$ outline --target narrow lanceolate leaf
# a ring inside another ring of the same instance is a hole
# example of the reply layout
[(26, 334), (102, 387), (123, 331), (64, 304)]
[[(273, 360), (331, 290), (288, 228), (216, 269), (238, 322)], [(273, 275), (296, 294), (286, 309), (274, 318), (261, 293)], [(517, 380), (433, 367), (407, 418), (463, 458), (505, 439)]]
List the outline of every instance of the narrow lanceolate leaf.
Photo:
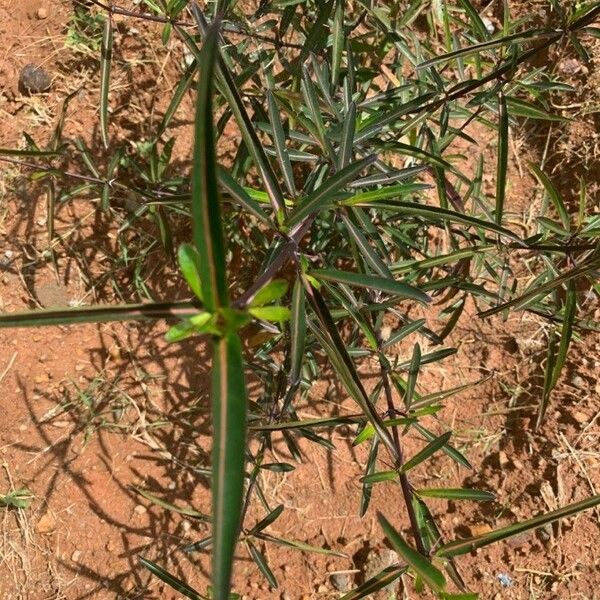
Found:
[(364, 476), (361, 480), (364, 483), (368, 484), (372, 484), (387, 481), (394, 481), (398, 480), (399, 475), (397, 471), (382, 471), (378, 472), (375, 472)]
[(274, 575), (267, 562), (266, 558), (250, 540), (246, 540), (247, 547), (252, 558), (265, 578), (268, 582), (271, 588), (277, 588), (278, 584)]
[(174, 590), (182, 594), (186, 597), (192, 600), (210, 600), (205, 596), (201, 595), (182, 581), (152, 561), (140, 556), (138, 558), (141, 564), (153, 574), (167, 584)]
[(109, 15), (105, 21), (101, 53), (101, 75), (100, 98), (100, 126), (103, 143), (105, 148), (109, 146), (108, 123), (108, 111), (110, 83), (110, 76), (112, 59), (113, 43), (113, 25), (112, 20)]
[(507, 179), (508, 174), (507, 170), (508, 162), (509, 134), (509, 120), (505, 95), (500, 91), (498, 98), (499, 117), (498, 140), (497, 174), (496, 191), (496, 201), (495, 220), (498, 225), (502, 224), (506, 191)]
[(411, 360), (404, 399), (405, 406), (408, 411), (411, 408), (416, 386), (416, 382), (421, 364), (421, 350), (418, 342), (413, 349), (413, 354)]
[(360, 273), (349, 272), (332, 269), (319, 269), (310, 272), (312, 276), (320, 280), (337, 282), (364, 288), (382, 291), (390, 294), (397, 295), (412, 299), (425, 304), (431, 301), (429, 296), (417, 288), (395, 280), (377, 276), (367, 275)]
[(538, 296), (543, 297), (562, 284), (583, 276), (591, 275), (592, 271), (600, 266), (600, 260), (596, 259), (592, 259), (586, 264), (582, 264), (560, 275), (549, 282), (542, 285), (535, 286), (518, 297), (490, 309), (478, 313), (478, 316), (484, 318), (492, 315), (514, 306), (521, 307), (530, 300)]
[(212, 400), (214, 430), (213, 439), (213, 456), (212, 507), (213, 529), (212, 580), (214, 591), (214, 600), (228, 600), (234, 553), (239, 532), (244, 490), (244, 474), (246, 439), (246, 393), (243, 370), (242, 348), (239, 336), (235, 333), (229, 333), (215, 341), (213, 361)]
[(99, 323), (103, 322), (171, 318), (178, 317), (182, 318), (194, 315), (198, 312), (198, 305), (191, 302), (166, 302), (142, 304), (93, 306), (73, 308), (30, 311), (18, 313), (0, 313), (0, 328), (25, 327), (36, 327), (48, 325), (67, 325), (83, 323)]
[(282, 504), (277, 506), (274, 510), (269, 513), (266, 517), (256, 524), (248, 534), (249, 535), (253, 535), (256, 533), (261, 531), (273, 523), (282, 513), (284, 509), (284, 505)]
[(373, 593), (386, 587), (391, 584), (407, 571), (407, 566), (390, 566), (380, 572), (366, 581), (357, 588), (341, 597), (340, 600), (358, 600), (369, 597)]
[(406, 472), (427, 459), (444, 446), (449, 440), (453, 432), (446, 432), (446, 433), (434, 439), (422, 450), (409, 460), (404, 463), (401, 469), (402, 472)]
[(338, 169), (343, 169), (351, 162), (354, 143), (354, 136), (356, 124), (356, 106), (355, 102), (351, 102), (344, 117), (344, 121), (341, 140), (338, 152)]
[(496, 497), (493, 493), (486, 491), (473, 489), (453, 488), (425, 488), (416, 490), (415, 491), (419, 496), (424, 497), (445, 499), (452, 500), (467, 500), (484, 502), (487, 501), (494, 501)]
[(436, 556), (443, 557), (452, 557), (462, 555), (495, 542), (500, 541), (527, 531), (541, 527), (546, 524), (564, 518), (574, 515), (580, 512), (594, 507), (600, 504), (600, 495), (595, 495), (585, 500), (571, 504), (560, 509), (544, 514), (535, 517), (531, 519), (478, 536), (452, 542), (442, 545), (435, 553)]
[(383, 515), (379, 514), (378, 518), (386, 536), (394, 548), (412, 569), (423, 581), (427, 585), (433, 590), (437, 592), (443, 591), (446, 585), (444, 575), (425, 557), (407, 544), (401, 536), (391, 525)]
[(188, 507), (181, 507), (170, 503), (160, 498), (148, 491), (138, 487), (132, 486), (133, 489), (142, 496), (151, 502), (167, 510), (181, 514), (204, 521), (210, 521), (210, 518), (206, 515)]
[[(399, 201), (388, 201), (386, 202), (374, 202), (364, 205), (371, 208), (383, 209), (397, 212), (403, 214), (446, 222), (454, 222), (469, 225), (493, 232), (512, 240), (520, 244), (525, 244), (518, 236), (511, 231), (494, 223), (444, 208), (424, 205), (416, 203)], [(357, 205), (363, 206), (362, 201)]]
[(355, 162), (349, 165), (328, 179), (302, 202), (290, 215), (288, 224), (291, 228), (307, 217), (319, 211), (329, 207), (333, 203), (336, 193), (343, 189), (345, 185), (354, 179), (356, 175), (376, 161), (377, 157), (373, 155)]
[(546, 173), (533, 163), (529, 162), (529, 168), (544, 188), (555, 208), (566, 231), (570, 231), (570, 220), (568, 212), (563, 200), (560, 194)]
[(60, 156), (65, 153), (61, 150), (51, 151), (42, 151), (34, 149), (21, 150), (5, 148), (0, 148), (0, 156), (28, 157), (51, 157)]
[(207, 34), (200, 58), (200, 70), (195, 132), (195, 148), (193, 160), (192, 185), (192, 207), (194, 242), (199, 254), (199, 269), (205, 306), (208, 311), (213, 312), (217, 309), (228, 304), (227, 287), (225, 273), (225, 254), (217, 182), (212, 109), (212, 96), (214, 67), (218, 54), (218, 29), (214, 25)]
[(217, 173), (219, 182), (223, 190), (227, 192), (236, 203), (253, 215), (263, 223), (270, 229), (276, 229), (276, 227), (271, 219), (266, 215), (258, 202), (250, 196), (246, 189), (239, 185), (227, 171), (221, 167), (217, 167)]
[(274, 144), (281, 169), (286, 186), (291, 196), (295, 197), (297, 193), (296, 190), (291, 162), (285, 142), (285, 136), (278, 106), (272, 91), (268, 89), (267, 96), (269, 114), (273, 135)]
[(344, 30), (344, 11), (345, 0), (336, 0), (334, 16), (334, 20), (332, 36), (332, 58), (331, 81), (331, 89), (335, 91), (339, 83), (339, 79), (342, 59), (342, 54), (346, 37)]
[(305, 293), (302, 283), (298, 278), (294, 285), (292, 300), (292, 312), (290, 324), (291, 351), (290, 362), (290, 373), (289, 378), (292, 385), (298, 382), (300, 378), (304, 356), (304, 352), (306, 329), (305, 300)]
[[(539, 428), (547, 410), (551, 393), (557, 383), (565, 363), (572, 336), (577, 304), (577, 293), (576, 286), (573, 280), (570, 280), (567, 286), (567, 293), (564, 311), (563, 323), (558, 350), (554, 354), (554, 348), (551, 349), (551, 361), (549, 358), (547, 366), (548, 371), (545, 378), (542, 401), (539, 408), (536, 427)], [(548, 343), (553, 344), (552, 338)]]
[[(218, 76), (222, 91), (226, 97), (228, 105), (233, 113), (247, 147), (261, 175), (262, 180), (276, 215), (285, 215), (285, 206), (282, 192), (275, 175), (262, 146), (250, 117), (247, 112), (237, 87), (236, 81), (219, 53), (217, 57), (218, 63)], [(208, 30), (208, 26), (205, 18), (196, 3), (191, 3), (190, 7), (201, 31), (204, 35)], [(183, 28), (175, 27), (179, 32), (192, 52), (197, 51), (196, 43)]]
[[(465, 456), (450, 444), (446, 443), (441, 448), (442, 451), (456, 462), (468, 469), (472, 469), (473, 468)], [(414, 423), (414, 428), (429, 441), (432, 442), (436, 439), (436, 435), (418, 423)], [(420, 403), (415, 403), (412, 409), (416, 409)], [(432, 401), (428, 399), (428, 403)]]

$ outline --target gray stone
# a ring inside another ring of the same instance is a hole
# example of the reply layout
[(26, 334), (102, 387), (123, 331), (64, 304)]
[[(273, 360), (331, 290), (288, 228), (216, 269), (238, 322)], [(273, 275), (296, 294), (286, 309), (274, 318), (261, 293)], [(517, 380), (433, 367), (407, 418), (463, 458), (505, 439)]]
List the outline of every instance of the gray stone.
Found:
[(52, 83), (52, 79), (50, 74), (47, 70), (40, 66), (32, 64), (28, 64), (22, 69), (19, 80), (19, 88), (22, 93), (26, 93), (33, 94), (45, 92), (49, 90)]
[(336, 590), (342, 592), (349, 592), (352, 586), (352, 581), (350, 575), (345, 573), (335, 573), (330, 576), (331, 583)]

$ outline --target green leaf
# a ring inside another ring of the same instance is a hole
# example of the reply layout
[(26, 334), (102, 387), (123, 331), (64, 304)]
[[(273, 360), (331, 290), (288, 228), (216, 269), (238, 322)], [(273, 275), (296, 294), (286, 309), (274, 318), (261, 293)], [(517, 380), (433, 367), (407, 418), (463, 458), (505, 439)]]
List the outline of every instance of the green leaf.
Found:
[(65, 153), (61, 150), (51, 151), (42, 151), (35, 149), (29, 149), (21, 150), (5, 148), (0, 148), (0, 156), (30, 157), (50, 157), (61, 156)]
[(600, 495), (595, 495), (585, 500), (571, 504), (559, 509), (494, 531), (477, 536), (444, 544), (435, 553), (436, 556), (446, 558), (462, 555), (486, 546), (495, 542), (500, 541), (527, 531), (541, 527), (548, 523), (571, 516), (580, 512), (594, 507), (600, 504)]
[(496, 498), (495, 494), (487, 491), (473, 489), (457, 488), (423, 488), (414, 491), (421, 497), (438, 498), (450, 500), (469, 500), (482, 502), (489, 501), (494, 501)]
[(523, 245), (523, 241), (515, 234), (509, 230), (494, 223), (487, 221), (461, 213), (439, 207), (430, 206), (408, 202), (394, 201), (392, 202), (376, 202), (370, 203), (370, 208), (375, 208), (395, 211), (401, 214), (405, 214), (420, 217), (429, 220), (437, 220), (460, 223), (466, 225), (470, 225), (491, 231)]
[(112, 59), (113, 43), (113, 24), (110, 14), (105, 20), (101, 51), (101, 74), (100, 97), (100, 127), (103, 143), (105, 148), (109, 148), (108, 115), (108, 107), (109, 101), (108, 97), (110, 88), (110, 76)]
[(285, 507), (282, 503), (273, 510), (264, 518), (255, 525), (248, 533), (250, 536), (256, 533), (261, 531), (276, 521), (279, 516), (283, 513)]
[(266, 560), (265, 556), (254, 546), (250, 540), (246, 540), (247, 547), (252, 558), (265, 578), (269, 582), (270, 587), (274, 589), (278, 587), (278, 584), (276, 579)]
[(399, 578), (403, 574), (407, 571), (407, 566), (391, 566), (384, 569), (380, 572), (366, 581), (357, 588), (341, 597), (340, 600), (359, 600), (370, 596), (377, 591), (387, 587)]
[(496, 203), (495, 218), (498, 225), (502, 224), (508, 174), (508, 169), (509, 127), (509, 118), (504, 94), (500, 92), (498, 98), (499, 117), (498, 138), (498, 150), (496, 180)]
[(305, 552), (348, 558), (346, 554), (325, 548), (311, 545), (294, 540), (278, 537), (261, 532), (254, 535), (256, 538), (301, 551)]
[(538, 166), (531, 162), (528, 163), (529, 168), (539, 182), (545, 189), (557, 212), (566, 231), (570, 231), (570, 220), (568, 212), (563, 200), (557, 189), (549, 178)]
[(534, 119), (553, 121), (568, 121), (563, 117), (547, 113), (547, 112), (539, 107), (524, 100), (513, 97), (507, 97), (506, 99), (510, 114), (513, 115)]
[(221, 332), (217, 325), (217, 315), (205, 312), (194, 315), (171, 327), (165, 335), (166, 341), (170, 343), (178, 342), (191, 336), (204, 334), (219, 335)]
[(0, 313), (0, 328), (21, 327), (36, 327), (48, 325), (68, 325), (80, 323), (98, 323), (102, 322), (157, 319), (192, 316), (198, 312), (198, 307), (192, 302), (165, 302), (142, 304), (92, 306), (53, 310), (38, 310), (19, 313)]
[(414, 344), (413, 353), (411, 360), (405, 393), (404, 396), (405, 409), (410, 410), (413, 400), (417, 379), (421, 364), (421, 350), (419, 344)]
[(444, 576), (429, 560), (407, 544), (401, 536), (391, 525), (383, 515), (379, 513), (378, 518), (386, 536), (394, 548), (416, 574), (435, 592), (440, 592), (444, 590), (446, 583)]
[(564, 313), (563, 323), (558, 350), (554, 354), (554, 335), (549, 341), (549, 356), (546, 367), (547, 371), (544, 384), (543, 394), (538, 413), (536, 428), (539, 428), (543, 420), (549, 404), (551, 392), (557, 384), (565, 364), (573, 332), (573, 328), (577, 306), (577, 290), (574, 281), (570, 280), (567, 285), (567, 292)]
[(356, 104), (351, 102), (344, 117), (343, 129), (338, 154), (338, 171), (344, 168), (351, 163), (353, 154), (354, 138), (356, 123)]
[(270, 122), (272, 127), (274, 144), (286, 186), (291, 196), (295, 197), (297, 193), (294, 180), (294, 176), (287, 148), (285, 142), (285, 137), (278, 106), (272, 91), (267, 89), (267, 98)]
[(360, 480), (362, 483), (371, 484), (387, 481), (394, 481), (398, 480), (399, 475), (397, 471), (379, 471), (381, 472), (376, 472), (366, 475)]
[(172, 504), (160, 498), (148, 491), (136, 486), (131, 487), (139, 494), (151, 502), (168, 510), (194, 518), (209, 522), (210, 522), (210, 517), (191, 508), (185, 507), (180, 507)]
[(192, 200), (193, 234), (194, 242), (199, 254), (199, 270), (205, 306), (209, 312), (214, 312), (222, 306), (228, 306), (228, 295), (225, 271), (225, 256), (221, 214), (218, 194), (212, 110), (213, 77), (215, 64), (218, 57), (218, 48), (219, 22), (208, 31), (201, 53), (199, 65), (199, 74), (198, 98), (195, 127), (195, 145), (192, 172)]
[[(442, 446), (442, 451), (459, 464), (469, 469), (473, 468), (465, 456), (450, 444), (447, 443)], [(429, 441), (431, 442), (437, 439), (435, 435), (427, 429), (418, 423), (414, 423), (414, 428)], [(439, 398), (435, 394), (430, 396), (431, 400), (426, 401), (429, 403)], [(464, 387), (462, 385), (458, 388), (454, 388), (458, 391)], [(420, 403), (415, 403), (415, 409)]]
[(345, 0), (335, 0), (334, 21), (332, 35), (332, 58), (331, 81), (331, 86), (332, 90), (336, 90), (339, 83), (343, 49), (346, 38), (344, 28)]
[(260, 205), (242, 186), (238, 184), (228, 172), (223, 168), (218, 165), (217, 170), (218, 180), (223, 189), (230, 195), (232, 199), (258, 219), (270, 229), (276, 229), (276, 227), (271, 219), (265, 214)]
[(183, 275), (190, 288), (197, 298), (202, 302), (202, 290), (199, 269), (199, 256), (197, 250), (192, 245), (184, 243), (180, 245), (178, 253), (178, 262)]
[(318, 280), (337, 282), (368, 289), (374, 289), (388, 293), (412, 299), (425, 304), (430, 302), (430, 298), (424, 292), (410, 285), (391, 279), (376, 276), (330, 269), (311, 270), (310, 274)]
[(346, 184), (354, 179), (356, 175), (376, 161), (376, 156), (373, 155), (350, 164), (328, 179), (303, 201), (290, 215), (288, 221), (288, 226), (293, 227), (311, 215), (330, 206), (334, 202), (335, 194), (341, 190)]
[(176, 591), (182, 594), (192, 600), (210, 600), (205, 596), (203, 596), (190, 587), (182, 581), (152, 561), (141, 556), (138, 556), (140, 563), (154, 575), (160, 579)]
[(289, 320), (291, 316), (291, 311), (288, 307), (280, 306), (268, 306), (262, 307), (249, 308), (248, 311), (254, 317), (265, 321), (280, 322)]
[(290, 342), (291, 349), (289, 381), (292, 385), (296, 384), (300, 379), (304, 357), (306, 329), (305, 294), (301, 279), (295, 281), (292, 297), (292, 309), (290, 327)]
[(212, 473), (212, 509), (213, 527), (212, 580), (215, 600), (226, 600), (229, 593), (233, 559), (240, 526), (243, 502), (246, 441), (246, 398), (241, 341), (236, 333), (229, 333), (215, 341), (212, 378), (213, 446)]
[(431, 441), (428, 445), (409, 460), (404, 463), (401, 468), (401, 472), (406, 472), (415, 467), (419, 464), (427, 459), (443, 447), (444, 447), (449, 440), (453, 432), (447, 432)]
[(252, 307), (260, 307), (278, 300), (285, 294), (288, 288), (288, 282), (284, 279), (274, 279), (263, 287), (257, 293), (252, 299), (249, 305)]

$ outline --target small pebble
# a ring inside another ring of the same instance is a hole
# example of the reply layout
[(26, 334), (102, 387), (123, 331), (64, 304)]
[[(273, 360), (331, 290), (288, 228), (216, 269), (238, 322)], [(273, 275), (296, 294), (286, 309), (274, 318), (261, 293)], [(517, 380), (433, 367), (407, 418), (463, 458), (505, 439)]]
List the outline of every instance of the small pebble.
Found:
[(36, 14), (38, 19), (41, 20), (43, 20), (47, 18), (48, 16), (48, 11), (46, 8), (42, 7), (40, 8), (39, 8)]
[(135, 506), (134, 511), (136, 514), (141, 515), (147, 513), (147, 508), (144, 506), (140, 504)]
[(71, 561), (77, 563), (81, 557), (81, 551), (77, 550), (75, 550), (71, 556)]
[(587, 423), (588, 419), (589, 419), (587, 414), (580, 411), (577, 411), (573, 413), (573, 417), (577, 423), (582, 424)]
[(27, 64), (22, 70), (19, 79), (19, 87), (22, 92), (32, 94), (40, 93), (48, 91), (51, 86), (52, 80), (49, 72), (42, 67), (32, 64)]
[(573, 386), (579, 389), (584, 389), (586, 388), (586, 384), (585, 380), (581, 377), (577, 375), (573, 377), (571, 382)]
[(349, 575), (345, 573), (336, 573), (331, 575), (330, 579), (333, 586), (337, 591), (344, 592), (348, 592), (351, 588), (352, 583)]

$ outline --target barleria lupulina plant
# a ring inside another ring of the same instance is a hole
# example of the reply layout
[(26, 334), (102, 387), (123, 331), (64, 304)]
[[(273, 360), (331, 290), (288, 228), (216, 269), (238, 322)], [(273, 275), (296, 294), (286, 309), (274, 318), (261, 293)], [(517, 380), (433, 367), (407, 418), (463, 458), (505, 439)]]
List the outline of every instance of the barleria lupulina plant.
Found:
[[(481, 317), (512, 311), (532, 311), (549, 322), (550, 338), (538, 423), (542, 420), (565, 362), (572, 334), (594, 326), (578, 316), (578, 282), (592, 281), (600, 266), (597, 219), (581, 210), (576, 222), (549, 176), (534, 163), (530, 167), (549, 199), (533, 233), (525, 238), (507, 225), (505, 214), (510, 129), (521, 119), (561, 119), (549, 112), (543, 95), (565, 87), (530, 62), (554, 44), (572, 44), (582, 54), (587, 36), (597, 36), (598, 3), (583, 3), (569, 12), (553, 1), (557, 25), (539, 28), (511, 19), (508, 2), (503, 4), (503, 27), (494, 34), (470, 1), (388, 3), (342, 0), (261, 3), (260, 12), (248, 17), (236, 3), (220, 2), (203, 12), (193, 0), (147, 1), (143, 13), (92, 0), (106, 15), (101, 51), (100, 130), (103, 145), (113, 153), (105, 174), (95, 167), (85, 145), (54, 142), (45, 150), (0, 151), (6, 160), (37, 159), (27, 165), (52, 183), (81, 179), (100, 193), (100, 210), (110, 210), (114, 199), (127, 192), (140, 198), (136, 219), (148, 218), (158, 223), (165, 248), (169, 252), (173, 214), (185, 214), (193, 224), (192, 240), (177, 251), (180, 270), (192, 293), (191, 300), (0, 315), (2, 328), (122, 320), (178, 318), (166, 335), (172, 343), (197, 334), (212, 339), (212, 536), (191, 546), (212, 549), (212, 586), (206, 594), (197, 592), (154, 562), (140, 558), (149, 571), (189, 598), (229, 599), (235, 547), (243, 545), (273, 588), (278, 583), (258, 545), (267, 542), (311, 550), (305, 543), (273, 537), (264, 530), (282, 514), (283, 506), (267, 507), (264, 519), (250, 528), (245, 521), (273, 435), (282, 435), (293, 457), (298, 455), (295, 437), (329, 446), (314, 430), (351, 425), (356, 430), (354, 443), (371, 445), (362, 485), (361, 516), (368, 511), (372, 485), (400, 485), (411, 536), (406, 540), (393, 525), (394, 514), (379, 515), (380, 526), (401, 560), (342, 597), (357, 600), (393, 582), (407, 572), (441, 598), (475, 598), (461, 578), (455, 557), (598, 504), (600, 496), (477, 537), (445, 542), (427, 506), (428, 498), (485, 502), (495, 499), (489, 490), (418, 488), (411, 483), (411, 470), (441, 451), (463, 468), (471, 468), (467, 458), (452, 445), (452, 431), (436, 435), (429, 426), (446, 399), (466, 387), (423, 394), (416, 392), (420, 369), (454, 354), (453, 347), (423, 351), (423, 341), (440, 347), (459, 320), (468, 300), (474, 302)], [(110, 137), (109, 98), (114, 19), (116, 15), (163, 24), (163, 43), (183, 43), (191, 58), (150, 145), (149, 174), (133, 184), (125, 175), (127, 163)], [(355, 415), (301, 420), (294, 405), (327, 363), (356, 404)], [(195, 84), (197, 104), (191, 190), (185, 177), (167, 177), (172, 141), (166, 137), (183, 97)], [(494, 133), (497, 149), (495, 197), (490, 202), (482, 190), (483, 158), (470, 176), (450, 152), (455, 141), (475, 143), (466, 128), (476, 121)], [(240, 132), (240, 142), (231, 166), (217, 165), (215, 147), (232, 119)], [(539, 257), (535, 279), (521, 290), (509, 264), (524, 252)], [(408, 316), (414, 306), (428, 306), (444, 304), (445, 324), (439, 332), (427, 327), (425, 320)], [(240, 246), (254, 275), (249, 283), (229, 268), (228, 240)], [(57, 171), (52, 161), (68, 156), (94, 168), (89, 175)], [(251, 356), (244, 354), (242, 340), (249, 324), (266, 334)], [(367, 390), (358, 368), (366, 359), (377, 365), (378, 382)], [(249, 369), (267, 392), (249, 399), (243, 378)], [(408, 337), (415, 340), (411, 359), (400, 361), (394, 346)], [(409, 432), (422, 440), (422, 450), (407, 457), (402, 438)], [(450, 250), (441, 254), (428, 235), (435, 230)], [(242, 234), (230, 225), (240, 220), (251, 233)], [(53, 203), (49, 204), (49, 235), (53, 239)], [(272, 15), (266, 33), (260, 23), (265, 14)], [(383, 330), (392, 320), (395, 327), (387, 337)], [(269, 468), (284, 470), (290, 465), (274, 463)], [(259, 440), (251, 452), (247, 437)], [(430, 38), (418, 33), (428, 26)]]

